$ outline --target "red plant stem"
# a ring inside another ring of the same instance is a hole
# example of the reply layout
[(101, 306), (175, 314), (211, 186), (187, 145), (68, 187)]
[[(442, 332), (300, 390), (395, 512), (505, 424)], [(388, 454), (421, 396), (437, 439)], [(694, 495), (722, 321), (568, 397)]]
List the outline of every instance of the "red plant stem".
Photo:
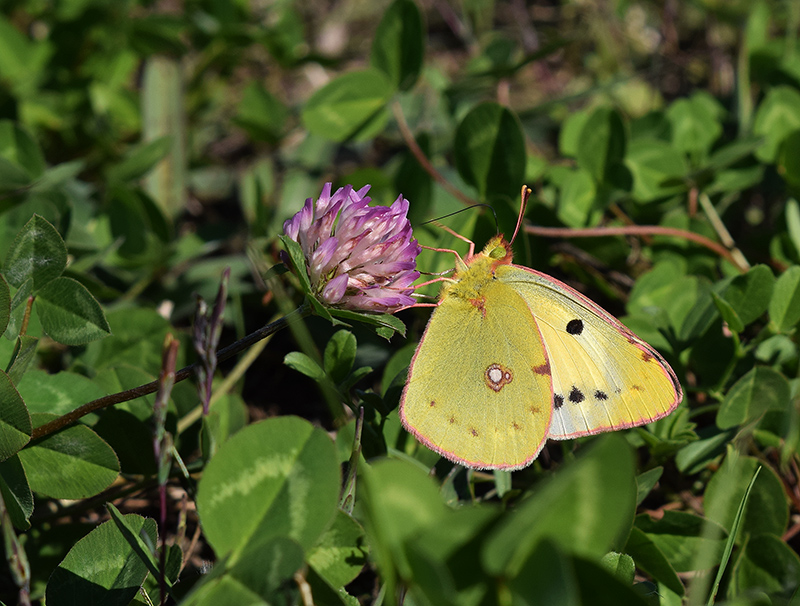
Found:
[(32, 308), (35, 298), (36, 297), (32, 295), (27, 298), (26, 306), (20, 329), (19, 335), (23, 337), (26, 333), (30, 318)]
[(435, 168), (417, 143), (406, 121), (399, 103), (395, 101), (392, 105), (392, 110), (399, 129), (404, 141), (417, 161), (426, 172), (447, 191), (452, 195), (467, 205), (475, 205), (479, 202), (471, 198), (454, 186)]
[(745, 273), (748, 269), (743, 267), (725, 247), (699, 234), (682, 229), (657, 226), (637, 226), (603, 227), (579, 229), (573, 228), (560, 228), (533, 226), (527, 225), (525, 229), (526, 233), (547, 237), (595, 237), (619, 235), (630, 235), (634, 236), (657, 235), (677, 237), (692, 241), (709, 249), (735, 266), (740, 272)]

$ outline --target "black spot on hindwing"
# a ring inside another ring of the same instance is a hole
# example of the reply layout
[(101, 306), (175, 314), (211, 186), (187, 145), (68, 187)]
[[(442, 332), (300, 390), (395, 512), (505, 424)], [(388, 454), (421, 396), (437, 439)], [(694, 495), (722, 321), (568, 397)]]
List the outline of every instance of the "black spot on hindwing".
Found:
[(582, 320), (578, 319), (574, 319), (569, 321), (566, 327), (566, 331), (572, 335), (580, 335), (584, 328), (584, 324)]
[(578, 404), (585, 400), (584, 394), (575, 386), (573, 386), (569, 394), (568, 398), (570, 402)]

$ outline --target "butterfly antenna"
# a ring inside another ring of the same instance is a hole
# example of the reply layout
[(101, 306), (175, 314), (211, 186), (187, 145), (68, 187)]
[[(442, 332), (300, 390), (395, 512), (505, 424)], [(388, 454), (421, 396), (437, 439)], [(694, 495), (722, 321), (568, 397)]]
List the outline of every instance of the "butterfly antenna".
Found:
[(527, 185), (523, 185), (521, 191), (521, 202), (520, 211), (518, 216), (518, 220), (516, 225), (515, 230), (510, 242), (513, 243), (518, 233), (522, 223), (525, 213), (527, 203), (532, 191)]
[(437, 218), (429, 220), (419, 224), (419, 225), (423, 225), (431, 223), (437, 223), (441, 220), (461, 213), (462, 212), (472, 209), (472, 208), (483, 207), (489, 208), (492, 212), (495, 218), (495, 222), (497, 225), (497, 218), (496, 213), (494, 209), (491, 205), (484, 203), (479, 203), (470, 206), (450, 213)]

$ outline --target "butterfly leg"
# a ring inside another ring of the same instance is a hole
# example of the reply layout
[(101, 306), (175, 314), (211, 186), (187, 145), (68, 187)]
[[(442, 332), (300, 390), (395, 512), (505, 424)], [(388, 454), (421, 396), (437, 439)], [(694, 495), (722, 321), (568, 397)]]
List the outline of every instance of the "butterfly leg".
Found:
[[(474, 254), (475, 245), (473, 241), (462, 235), (456, 232), (450, 228), (437, 222), (433, 222), (436, 226), (444, 230), (455, 237), (469, 244), (469, 251), (467, 257), (469, 258), (473, 256)], [(434, 249), (433, 248), (429, 249), (441, 252), (453, 252), (459, 259), (463, 261), (460, 257), (457, 252), (449, 249)]]

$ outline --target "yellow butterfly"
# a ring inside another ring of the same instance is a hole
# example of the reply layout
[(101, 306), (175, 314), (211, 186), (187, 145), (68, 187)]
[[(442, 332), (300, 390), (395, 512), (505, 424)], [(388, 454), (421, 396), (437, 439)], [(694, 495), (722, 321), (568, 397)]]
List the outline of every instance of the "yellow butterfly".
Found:
[[(497, 235), (476, 255), (472, 243), (465, 263), (457, 254), (454, 278), (445, 280), (439, 300), (412, 361), (400, 405), (400, 417), (405, 428), (430, 449), (455, 462), (471, 468), (513, 470), (527, 466), (537, 457), (546, 439), (568, 439), (645, 424), (670, 414), (684, 397), (677, 376), (660, 354), (592, 301), (560, 281), (532, 269), (512, 264), (511, 244)], [(529, 191), (524, 187), (520, 223)]]

